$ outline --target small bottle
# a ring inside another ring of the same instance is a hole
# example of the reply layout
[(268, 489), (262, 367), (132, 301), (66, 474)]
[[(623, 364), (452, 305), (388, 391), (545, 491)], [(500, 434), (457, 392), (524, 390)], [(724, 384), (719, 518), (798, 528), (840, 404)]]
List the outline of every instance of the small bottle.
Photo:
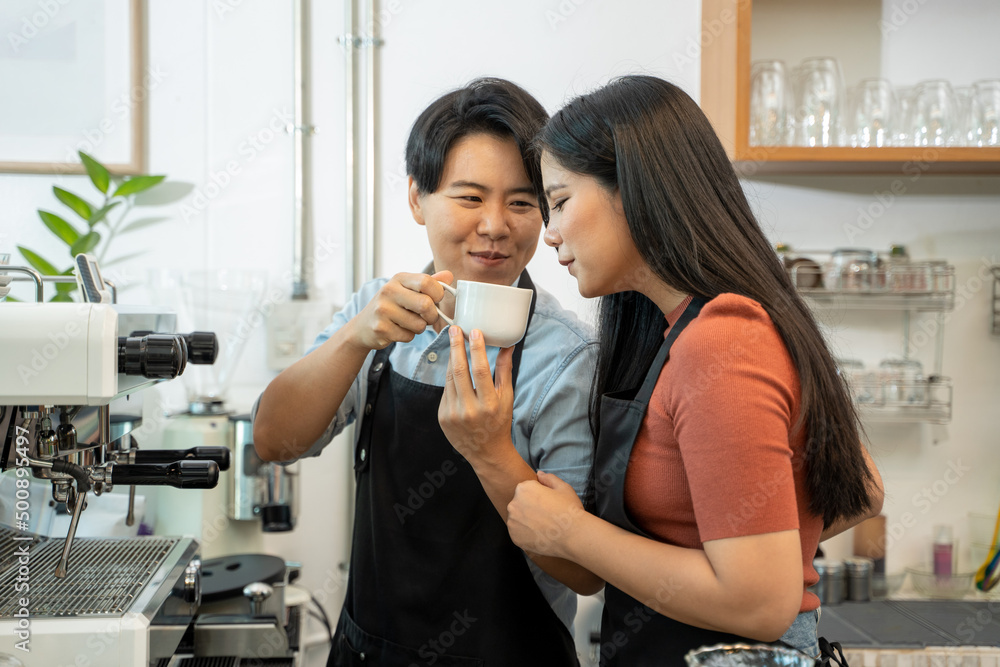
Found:
[(925, 280), (921, 280), (921, 273), (922, 267), (911, 265), (909, 256), (904, 245), (891, 245), (889, 255), (883, 268), (879, 271), (879, 275), (884, 279), (886, 290), (898, 292), (917, 292), (926, 290)]
[(952, 527), (949, 525), (939, 525), (934, 527), (933, 562), (933, 567), (934, 573), (938, 579), (950, 579), (953, 572), (953, 540)]

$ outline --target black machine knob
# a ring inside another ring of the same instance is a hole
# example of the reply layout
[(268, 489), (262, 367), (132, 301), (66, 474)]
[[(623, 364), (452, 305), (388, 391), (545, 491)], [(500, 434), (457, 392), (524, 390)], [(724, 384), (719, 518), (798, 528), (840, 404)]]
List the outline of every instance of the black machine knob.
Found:
[(186, 450), (139, 450), (135, 452), (134, 463), (139, 464), (157, 464), (170, 463), (180, 460), (199, 460), (214, 461), (218, 466), (219, 470), (224, 471), (229, 469), (230, 463), (230, 450), (226, 447), (199, 446), (190, 448)]
[(170, 334), (148, 334), (139, 336), (118, 337), (118, 372), (130, 375), (137, 375), (152, 379), (172, 379), (184, 372), (187, 361), (186, 343), (183, 338)]
[(216, 360), (218, 353), (218, 341), (215, 333), (211, 332), (194, 332), (187, 334), (180, 334), (186, 341), (188, 353), (188, 361), (193, 364), (213, 364)]
[(191, 489), (211, 489), (217, 485), (219, 478), (219, 466), (215, 461), (183, 460), (162, 464), (153, 463), (114, 465), (111, 469), (111, 483), (129, 485), (169, 485), (176, 488)]

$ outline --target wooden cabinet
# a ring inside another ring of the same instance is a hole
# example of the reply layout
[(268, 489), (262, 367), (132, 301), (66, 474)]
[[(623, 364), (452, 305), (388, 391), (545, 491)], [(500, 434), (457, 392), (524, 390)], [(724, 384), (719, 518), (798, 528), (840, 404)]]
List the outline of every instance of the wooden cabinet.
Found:
[[(701, 55), (701, 105), (716, 130), (741, 176), (750, 177), (758, 174), (823, 173), (903, 173), (913, 176), (923, 173), (1000, 173), (1000, 147), (898, 147), (876, 148), (773, 146), (753, 146), (749, 144), (750, 63), (760, 50), (751, 44), (755, 35), (777, 35), (782, 31), (755, 29), (752, 21), (756, 17), (763, 23), (778, 15), (787, 18), (792, 9), (798, 17), (814, 13), (813, 19), (783, 32), (807, 41), (816, 33), (816, 49), (826, 49), (810, 55), (830, 55), (840, 58), (877, 55), (881, 48), (878, 26), (869, 20), (855, 22), (866, 29), (867, 34), (837, 32), (841, 27), (831, 25), (830, 12), (838, 12), (840, 17), (850, 10), (881, 13), (881, 3), (876, 0), (853, 0), (849, 2), (818, 2), (814, 0), (801, 0), (781, 6), (779, 0), (702, 0), (702, 31), (699, 42)], [(845, 72), (847, 86), (858, 81)], [(1000, 64), (995, 63), (997, 71), (992, 76), (1000, 79)], [(871, 67), (877, 71), (880, 63), (874, 62)]]

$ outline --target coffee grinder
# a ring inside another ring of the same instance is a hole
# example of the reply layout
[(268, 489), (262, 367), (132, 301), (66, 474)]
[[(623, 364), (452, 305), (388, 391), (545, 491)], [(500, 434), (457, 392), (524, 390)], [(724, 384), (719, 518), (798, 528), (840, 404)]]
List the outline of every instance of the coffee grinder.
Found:
[(210, 372), (193, 373), (185, 380), (188, 408), (172, 415), (164, 428), (162, 444), (164, 448), (186, 449), (195, 446), (224, 446), (230, 450), (233, 464), (220, 480), (217, 488), (194, 499), (181, 497), (167, 490), (159, 495), (155, 533), (194, 534), (203, 545), (202, 554), (204, 558), (264, 550), (263, 533), (285, 531), (294, 528), (297, 511), (297, 466), (283, 466), (261, 461), (255, 454), (250, 414), (234, 414), (226, 403), (226, 393), (246, 343), (262, 315), (261, 303), (266, 283), (265, 274), (251, 271), (221, 270), (177, 273), (157, 273), (153, 279), (153, 288), (162, 299), (173, 299), (180, 321), (212, 323), (219, 338), (219, 357)]

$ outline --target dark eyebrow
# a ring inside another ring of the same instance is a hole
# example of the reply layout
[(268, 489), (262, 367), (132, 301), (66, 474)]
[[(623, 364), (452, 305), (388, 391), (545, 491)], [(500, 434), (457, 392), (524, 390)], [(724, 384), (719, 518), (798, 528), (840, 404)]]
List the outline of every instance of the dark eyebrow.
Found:
[(567, 187), (565, 184), (558, 183), (550, 186), (545, 189), (545, 194), (547, 197), (551, 197), (551, 193), (556, 190)]
[[(460, 188), (464, 187), (476, 189), (485, 192), (490, 192), (491, 188), (475, 182), (460, 180), (450, 183), (448, 187), (455, 188)], [(536, 193), (530, 185), (511, 189), (507, 194), (520, 194), (533, 195)]]
[(477, 189), (483, 191), (488, 191), (491, 189), (483, 185), (475, 182), (459, 180), (460, 181), (455, 181), (449, 184), (449, 187), (467, 187)]

